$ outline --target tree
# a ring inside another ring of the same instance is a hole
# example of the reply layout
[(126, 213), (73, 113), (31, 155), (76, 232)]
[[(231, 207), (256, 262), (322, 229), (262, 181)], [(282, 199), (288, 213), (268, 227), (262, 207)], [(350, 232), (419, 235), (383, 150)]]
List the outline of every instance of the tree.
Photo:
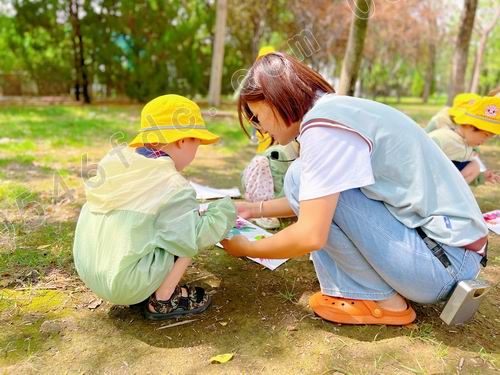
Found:
[(217, 6), (216, 19), (215, 34), (213, 46), (209, 93), (209, 104), (216, 106), (220, 106), (221, 86), (224, 57), (224, 43), (226, 26), (227, 10), (227, 0), (217, 0)]
[(477, 28), (480, 34), (480, 38), (476, 53), (473, 67), (473, 71), (469, 91), (476, 93), (478, 92), (479, 81), (483, 60), (484, 54), (489, 36), (497, 24), (497, 22), (500, 17), (500, 6), (496, 6), (496, 11), (493, 12), (493, 16), (489, 23), (484, 24), (485, 21), (479, 22), (477, 24)]
[(344, 58), (338, 93), (344, 95), (353, 95), (359, 69), (361, 62), (365, 38), (372, 4), (371, 0), (355, 0), (352, 20), (347, 47)]
[(85, 62), (84, 45), (80, 24), (80, 6), (78, 0), (70, 0), (68, 4), (68, 11), (73, 33), (71, 38), (72, 40), (75, 69), (75, 97), (78, 102), (80, 98), (80, 87), (81, 85), (84, 104), (85, 103), (91, 103), (89, 92), (89, 82), (86, 64)]
[(455, 50), (452, 63), (452, 69), (449, 86), (447, 105), (451, 105), (454, 98), (457, 94), (464, 91), (464, 84), (467, 65), (469, 46), (473, 29), (478, 0), (464, 0), (464, 7), (461, 18), (459, 31), (457, 37), (455, 45)]

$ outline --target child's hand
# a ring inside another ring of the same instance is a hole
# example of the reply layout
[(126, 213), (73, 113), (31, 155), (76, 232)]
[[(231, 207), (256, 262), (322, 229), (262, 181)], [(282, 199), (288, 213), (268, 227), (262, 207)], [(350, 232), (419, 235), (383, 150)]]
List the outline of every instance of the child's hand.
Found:
[(484, 176), (486, 181), (492, 183), (500, 183), (500, 175), (499, 175), (494, 172), (490, 170), (488, 170), (484, 172)]
[(237, 235), (229, 239), (225, 239), (220, 241), (222, 245), (228, 254), (238, 257), (245, 256), (248, 254), (248, 250), (251, 246), (251, 242), (245, 237), (241, 235)]
[(236, 202), (235, 204), (237, 211), (237, 215), (245, 219), (253, 218), (258, 216), (257, 212), (259, 203), (251, 202)]

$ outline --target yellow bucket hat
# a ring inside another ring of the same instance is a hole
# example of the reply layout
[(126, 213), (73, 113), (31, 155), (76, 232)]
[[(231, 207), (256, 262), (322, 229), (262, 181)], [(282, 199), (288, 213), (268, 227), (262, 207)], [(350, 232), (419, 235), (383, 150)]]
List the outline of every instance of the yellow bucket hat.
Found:
[(259, 49), (258, 55), (256, 59), (257, 60), (261, 57), (262, 57), (270, 53), (276, 52), (275, 48), (273, 46), (269, 45), (265, 46), (264, 46)]
[(481, 96), (473, 93), (462, 93), (455, 96), (452, 107), (448, 111), (449, 116), (456, 116), (462, 112), (466, 108), (472, 105), (481, 98)]
[(181, 95), (163, 95), (152, 100), (146, 104), (141, 113), (141, 128), (138, 135), (128, 145), (132, 147), (140, 147), (146, 144), (165, 144), (172, 143), (184, 138), (196, 138), (201, 140), (201, 144), (211, 144), (218, 141), (219, 137), (208, 130), (202, 117), (200, 109), (196, 103), (182, 96)]
[(493, 133), (497, 135), (500, 134), (500, 97), (483, 97), (475, 102), (473, 105), (467, 108), (455, 117), (454, 121), (458, 125), (471, 125), (479, 129)]

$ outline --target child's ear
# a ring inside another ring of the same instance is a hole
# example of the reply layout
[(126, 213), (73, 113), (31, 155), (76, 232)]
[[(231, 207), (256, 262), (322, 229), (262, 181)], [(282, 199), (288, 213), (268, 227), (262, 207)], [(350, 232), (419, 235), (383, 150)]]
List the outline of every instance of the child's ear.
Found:
[(185, 139), (181, 139), (175, 142), (175, 143), (178, 148), (181, 148), (182, 144), (183, 145), (185, 141)]

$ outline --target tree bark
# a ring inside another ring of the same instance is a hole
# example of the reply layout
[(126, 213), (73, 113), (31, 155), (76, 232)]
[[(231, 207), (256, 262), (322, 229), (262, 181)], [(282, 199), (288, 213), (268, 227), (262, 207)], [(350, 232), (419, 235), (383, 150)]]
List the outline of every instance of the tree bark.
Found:
[(484, 53), (489, 35), (496, 25), (497, 21), (500, 16), (500, 7), (498, 7), (495, 15), (491, 23), (481, 30), (481, 35), (478, 47), (476, 52), (472, 77), (470, 86), (469, 91), (474, 93), (478, 92), (479, 81), (484, 55)]
[(68, 5), (69, 13), (73, 31), (71, 38), (73, 49), (74, 62), (75, 76), (74, 82), (75, 98), (76, 101), (80, 101), (80, 78), (81, 76), (79, 62), (79, 52), (78, 47), (76, 42), (74, 30), (75, 30), (74, 23), (73, 1), (70, 1)]
[(343, 62), (340, 81), (338, 89), (338, 93), (342, 95), (353, 95), (361, 61), (364, 44), (372, 2), (371, 0), (355, 0), (354, 4), (353, 17), (351, 24), (348, 42)]
[(460, 28), (457, 37), (455, 48), (455, 52), (453, 57), (452, 68), (448, 93), (447, 105), (451, 105), (455, 96), (459, 93), (464, 91), (464, 84), (467, 65), (469, 45), (473, 29), (478, 0), (464, 0), (464, 9), (461, 17)]
[(217, 0), (216, 26), (212, 59), (209, 92), (209, 105), (220, 106), (222, 76), (224, 55), (224, 41), (226, 28), (227, 8), (227, 0)]
[(69, 11), (73, 32), (73, 44), (75, 51), (76, 82), (75, 88), (77, 91), (76, 97), (79, 101), (79, 87), (81, 81), (83, 99), (86, 104), (91, 102), (88, 89), (89, 84), (86, 66), (84, 56), (84, 49), (83, 38), (81, 33), (79, 15), (79, 6), (78, 1), (71, 0), (69, 4)]
[(429, 50), (428, 63), (424, 80), (424, 88), (422, 97), (423, 103), (427, 103), (430, 95), (431, 95), (434, 78), (435, 71), (436, 53), (436, 46), (432, 43), (428, 45)]

